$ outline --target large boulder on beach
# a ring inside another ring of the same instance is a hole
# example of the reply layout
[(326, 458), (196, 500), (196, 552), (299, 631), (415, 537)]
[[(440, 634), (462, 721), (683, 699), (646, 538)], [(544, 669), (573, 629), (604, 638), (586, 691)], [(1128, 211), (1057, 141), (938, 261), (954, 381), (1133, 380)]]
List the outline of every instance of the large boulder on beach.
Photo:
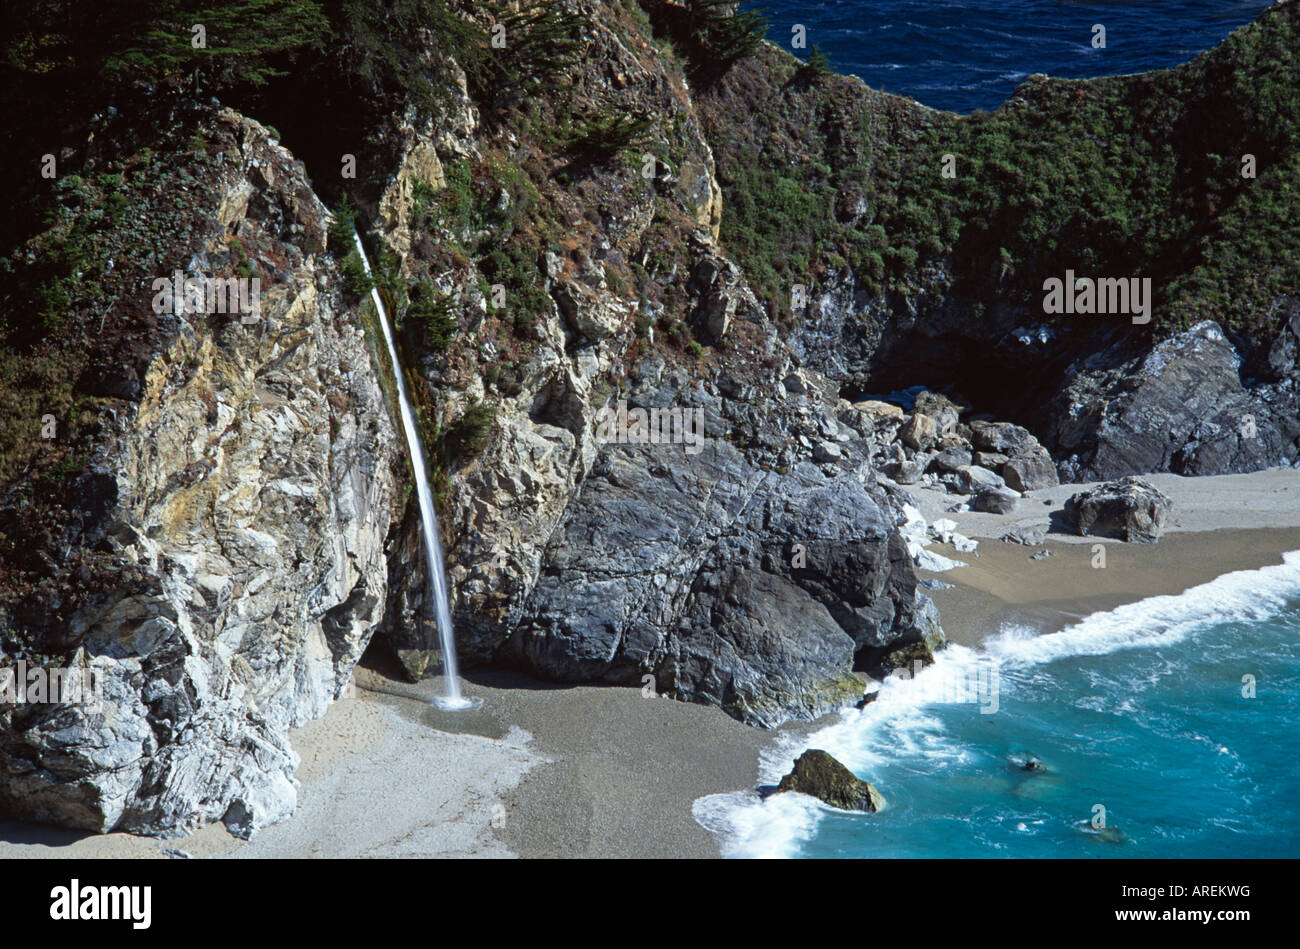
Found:
[(972, 445), (977, 451), (995, 452), (1010, 456), (1021, 454), (1041, 446), (1030, 432), (1022, 427), (1012, 423), (977, 420), (970, 423)]
[(776, 792), (794, 792), (808, 794), (833, 807), (843, 810), (873, 813), (883, 808), (885, 801), (876, 788), (856, 776), (844, 765), (826, 751), (819, 749), (808, 749), (796, 760), (792, 771), (781, 780)]
[(1007, 488), (991, 487), (982, 490), (969, 501), (971, 510), (979, 512), (998, 514), (1008, 514), (1015, 510), (1020, 496), (1016, 492)]
[[(978, 455), (1000, 457), (1000, 462), (996, 467), (1008, 486), (1017, 491), (1022, 492), (1058, 485), (1059, 481), (1054, 463), (1049, 453), (1026, 428), (1007, 422), (973, 421), (971, 425), (971, 442)], [(984, 464), (984, 460), (977, 460), (977, 464)]]
[(955, 473), (965, 466), (971, 465), (972, 461), (971, 452), (961, 447), (950, 447), (942, 450), (933, 457), (928, 465), (930, 471)]
[(1065, 504), (1065, 515), (1081, 536), (1093, 535), (1119, 538), (1125, 541), (1156, 542), (1162, 533), (1172, 506), (1172, 500), (1147, 480), (1134, 476), (1129, 476), (1073, 495)]

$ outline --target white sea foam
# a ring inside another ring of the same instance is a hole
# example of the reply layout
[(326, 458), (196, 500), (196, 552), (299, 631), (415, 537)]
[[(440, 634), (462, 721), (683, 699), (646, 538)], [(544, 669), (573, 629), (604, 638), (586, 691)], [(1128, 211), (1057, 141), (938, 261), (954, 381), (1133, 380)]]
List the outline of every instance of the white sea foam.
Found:
[(800, 844), (811, 838), (826, 809), (817, 799), (800, 794), (776, 794), (764, 800), (751, 791), (705, 796), (693, 802), (692, 814), (697, 823), (719, 836), (723, 857), (787, 858), (795, 855)]
[(1041, 635), (1023, 627), (1009, 629), (983, 644), (983, 652), (1010, 665), (1033, 665), (1073, 656), (1106, 654), (1125, 649), (1167, 645), (1179, 642), (1198, 631), (1216, 623), (1239, 621), (1257, 622), (1275, 616), (1300, 590), (1300, 550), (1283, 554), (1284, 564), (1254, 570), (1229, 573), (1179, 594), (1153, 597), (1091, 615), (1057, 633)]
[[(921, 760), (928, 769), (951, 766), (969, 753), (959, 740), (946, 734), (933, 696), (945, 694), (989, 664), (1004, 670), (1024, 670), (1070, 657), (1103, 655), (1127, 649), (1158, 647), (1177, 643), (1212, 625), (1231, 621), (1258, 622), (1276, 616), (1300, 595), (1300, 550), (1284, 554), (1282, 565), (1229, 573), (1177, 595), (1156, 596), (1088, 616), (1056, 633), (1040, 634), (1026, 627), (1007, 627), (976, 650), (951, 643), (934, 662), (909, 679), (891, 677), (881, 685), (877, 699), (862, 710), (844, 709), (833, 722), (800, 740), (783, 734), (759, 757), (760, 782), (775, 785), (806, 748), (823, 748), (868, 780), (875, 765), (904, 757)], [(779, 794), (763, 799), (752, 793), (711, 796), (697, 800), (693, 813), (698, 823), (720, 836), (724, 856), (761, 857), (793, 856), (814, 834), (825, 806), (802, 795)], [(1016, 676), (1000, 676), (1002, 694), (1016, 687)], [(1087, 696), (1074, 699), (1081, 707), (1089, 704)]]

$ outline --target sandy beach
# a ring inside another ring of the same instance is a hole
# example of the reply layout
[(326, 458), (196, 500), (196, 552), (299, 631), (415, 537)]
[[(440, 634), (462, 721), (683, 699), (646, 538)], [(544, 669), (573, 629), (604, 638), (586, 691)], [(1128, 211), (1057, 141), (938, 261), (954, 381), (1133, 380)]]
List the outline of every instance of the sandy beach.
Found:
[(754, 787), (760, 751), (771, 735), (743, 725), (715, 709), (646, 696), (640, 689), (560, 686), (493, 671), (468, 673), (466, 693), (484, 697), (484, 708), (467, 713), (442, 713), (426, 701), (440, 691), (438, 679), (412, 684), (398, 680), (382, 657), (357, 670), (355, 693), (335, 704), (323, 718), (293, 732), (292, 744), (302, 758), (298, 810), (293, 817), (243, 842), (215, 823), (188, 837), (164, 841), (122, 833), (96, 835), (0, 821), (0, 859), (74, 857), (78, 858), (529, 857), (717, 857), (713, 837), (691, 819), (691, 802), (708, 793)]
[[(265, 830), (251, 841), (238, 841), (217, 824), (186, 838), (164, 841), (121, 834), (94, 836), (9, 822), (0, 823), (0, 858), (91, 857), (662, 857), (717, 857), (717, 842), (691, 818), (691, 804), (703, 795), (754, 788), (760, 755), (775, 735), (744, 726), (714, 708), (683, 704), (628, 688), (559, 686), (492, 670), (469, 671), (465, 690), (484, 699), (483, 710), (457, 714), (440, 712), (428, 704), (439, 683), (402, 683), (380, 655), (357, 670), (355, 693), (339, 702), (322, 719), (294, 732), (293, 745), (301, 756), (299, 808), (293, 819)], [(1051, 632), (1084, 615), (1152, 595), (1177, 593), (1226, 573), (1279, 563), (1281, 552), (1300, 549), (1300, 471), (1272, 471), (1192, 480), (1164, 474), (1150, 478), (1175, 501), (1169, 532), (1156, 544), (1132, 544), (1059, 534), (1061, 506), (1079, 484), (1032, 493), (1008, 516), (946, 511), (957, 499), (937, 491), (913, 491), (927, 520), (951, 517), (961, 533), (981, 540), (974, 554), (936, 544), (933, 549), (969, 566), (923, 575), (953, 586), (933, 591), (950, 641), (973, 645), (1011, 621)], [(1051, 525), (1045, 547), (1025, 547), (996, 539), (1014, 526)], [(1105, 545), (1106, 567), (1093, 567), (1096, 543)], [(1030, 556), (1045, 548), (1052, 556), (1035, 561)]]
[[(1151, 596), (1176, 594), (1230, 572), (1279, 564), (1284, 551), (1300, 550), (1300, 471), (1276, 469), (1248, 474), (1194, 478), (1163, 474), (1144, 476), (1174, 501), (1165, 535), (1155, 545), (1068, 534), (1062, 510), (1068, 497), (1094, 485), (1063, 485), (1027, 494), (1009, 516), (950, 510), (956, 499), (942, 491), (912, 490), (928, 523), (942, 517), (956, 521), (958, 533), (981, 541), (975, 553), (963, 553), (938, 542), (930, 549), (968, 565), (946, 572), (919, 571), (919, 575), (953, 586), (928, 592), (939, 607), (948, 641), (974, 646), (1009, 622), (1051, 632), (1083, 616)], [(1002, 542), (999, 538), (1015, 527), (1047, 526), (1047, 543), (1037, 548)], [(1105, 567), (1096, 567), (1095, 545), (1103, 545)], [(1051, 556), (1035, 561), (1032, 556), (1047, 549)]]

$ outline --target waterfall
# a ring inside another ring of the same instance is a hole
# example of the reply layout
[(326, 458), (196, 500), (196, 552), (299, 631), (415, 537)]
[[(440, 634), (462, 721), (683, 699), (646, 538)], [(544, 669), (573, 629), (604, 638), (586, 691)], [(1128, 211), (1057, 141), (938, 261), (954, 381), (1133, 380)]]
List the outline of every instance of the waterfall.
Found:
[[(443, 655), (443, 663), (446, 680), (446, 696), (433, 702), (441, 709), (458, 710), (479, 707), (481, 699), (466, 698), (461, 693), (442, 546), (416, 418), (408, 396), (398, 350), (386, 310), (377, 288), (372, 286), (371, 295), (386, 342), (396, 384), (402, 422), (413, 472), (419, 505), (429, 581), (435, 597), (437, 626)], [(354, 229), (354, 238), (366, 275), (373, 278), (370, 264), (360, 237)]]

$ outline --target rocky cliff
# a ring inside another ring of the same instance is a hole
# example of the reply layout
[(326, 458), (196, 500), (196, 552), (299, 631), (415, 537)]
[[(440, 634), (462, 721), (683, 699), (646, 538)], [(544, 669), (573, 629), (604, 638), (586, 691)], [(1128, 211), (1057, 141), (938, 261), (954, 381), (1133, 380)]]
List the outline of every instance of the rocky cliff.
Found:
[[(662, 53), (647, 22), (629, 15), (602, 20), (600, 4), (572, 3), (586, 53), (572, 83), (580, 92), (554, 98), (555, 124), (581, 127), (587, 116), (636, 115), (653, 124), (641, 144), (603, 151), (581, 144), (541, 147), (535, 125), (485, 122), (463, 90), (456, 91), (441, 125), (458, 133), (429, 149), (433, 133), (411, 135), (395, 178), (373, 199), (380, 240), (398, 255), (406, 283), (433, 282), (445, 296), (465, 337), (445, 353), (430, 352), (427, 330), (412, 334), (435, 423), (452, 430), (471, 402), (492, 402), (496, 415), (479, 454), (469, 460), (443, 448), (442, 458), (452, 471), (444, 510), (459, 643), (467, 661), (507, 663), (556, 680), (651, 685), (675, 698), (714, 703), (753, 725), (814, 717), (861, 696), (864, 670), (875, 667), (890, 647), (943, 641), (933, 608), (918, 589), (900, 534), (901, 506), (875, 483), (869, 441), (834, 418), (844, 408), (835, 386), (793, 375), (795, 358), (716, 235), (725, 211), (683, 63)], [(413, 675), (436, 670), (435, 641), (418, 619), (423, 595), (413, 523), (408, 522), (395, 560), (388, 636)], [(647, 421), (639, 434), (602, 432), (602, 413), (675, 412), (701, 440), (691, 449), (680, 426)], [(500, 238), (532, 250), (522, 277), (492, 242)], [(467, 199), (446, 169), (468, 166)], [(468, 201), (478, 206), (468, 219), (444, 213)]]
[[(943, 390), (979, 412), (1025, 425), (1055, 454), (1065, 478), (1106, 478), (1155, 470), (1198, 475), (1294, 464), (1300, 459), (1295, 316), (1300, 295), (1300, 206), (1292, 186), (1300, 167), (1300, 4), (1283, 1), (1216, 47), (1175, 70), (1081, 81), (1031, 76), (998, 111), (957, 117), (869, 89), (855, 79), (824, 73), (771, 46), (735, 65), (700, 91), (698, 102), (719, 170), (726, 207), (720, 238), (776, 313), (790, 320), (789, 346), (806, 363), (840, 382), (847, 394), (884, 393), (920, 383)], [(1045, 281), (1066, 276), (1150, 280), (1149, 313), (1045, 312)]]
[(184, 212), (197, 225), (167, 248), (169, 218), (148, 203), (151, 189), (137, 188), (140, 203), (104, 240), (156, 241), (158, 273), (211, 282), (245, 263), (261, 275), (260, 313), (155, 312), (133, 272), (105, 280), (102, 316), (130, 324), (155, 323), (136, 366), (91, 363), (82, 386), (100, 391), (94, 419), (71, 445), (56, 435), (42, 452), (73, 459), (62, 484), (50, 477), (47, 456), (29, 462), (37, 470), (10, 486), (4, 497), (5, 594), (0, 616), (6, 662), (91, 669), (99, 703), (0, 705), (0, 806), (13, 815), (90, 829), (169, 833), (221, 818), (236, 833), (247, 834), (294, 811), (296, 795), (288, 730), (320, 715), (341, 694), (387, 603), (386, 539), (399, 508), (400, 451), (372, 362), (362, 315), (342, 301), (337, 268), (323, 253), (327, 216), (298, 163), (259, 124), (228, 110), (208, 109), (195, 117), (205, 140), (182, 164), (204, 176)]

